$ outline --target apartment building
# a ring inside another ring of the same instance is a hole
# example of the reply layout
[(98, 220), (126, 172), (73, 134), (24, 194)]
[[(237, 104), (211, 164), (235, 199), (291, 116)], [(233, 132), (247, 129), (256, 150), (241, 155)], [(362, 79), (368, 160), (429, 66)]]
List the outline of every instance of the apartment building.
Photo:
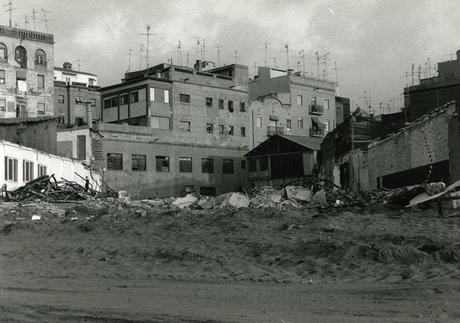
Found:
[(267, 67), (259, 67), (257, 76), (249, 84), (249, 91), (251, 103), (251, 111), (253, 115), (253, 147), (266, 140), (268, 136), (275, 134), (297, 136), (305, 136), (322, 138), (330, 131), (336, 127), (335, 91), (336, 83), (306, 76), (299, 72), (295, 73), (291, 70), (286, 71)]
[(101, 116), (101, 109), (100, 88), (97, 84), (97, 75), (87, 72), (74, 70), (71, 63), (65, 62), (62, 67), (54, 67), (54, 98), (55, 116), (59, 118), (59, 127), (77, 127), (89, 124), (87, 118), (87, 106), (89, 105), (91, 109), (91, 117), (95, 120), (100, 120)]
[(24, 118), (42, 116), (53, 116), (54, 112), (53, 99), (54, 86), (53, 82), (54, 42), (54, 37), (50, 34), (28, 30), (4, 26), (0, 26), (0, 118), (15, 118), (19, 117)]
[(110, 186), (118, 190), (125, 190), (140, 197), (149, 197), (175, 195), (192, 191), (212, 195), (235, 190), (246, 184), (247, 178), (246, 162), (244, 156), (250, 148), (250, 114), (248, 110), (248, 67), (236, 64), (215, 68), (206, 69), (206, 62), (197, 61), (194, 68), (164, 64), (160, 64), (146, 70), (127, 73), (121, 83), (101, 88), (101, 98), (102, 102), (101, 121), (98, 130), (103, 136), (103, 148), (105, 167), (105, 179)]

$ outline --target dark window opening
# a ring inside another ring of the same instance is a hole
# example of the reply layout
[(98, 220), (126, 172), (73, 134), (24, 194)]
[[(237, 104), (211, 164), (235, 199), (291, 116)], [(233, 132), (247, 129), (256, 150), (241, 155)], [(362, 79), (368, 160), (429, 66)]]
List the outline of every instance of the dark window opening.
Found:
[(233, 105), (233, 101), (228, 101), (228, 108), (229, 112), (233, 113), (234, 111)]
[(214, 129), (213, 128), (213, 123), (207, 123), (206, 125), (206, 129), (207, 133), (213, 133)]
[(222, 169), (224, 174), (233, 174), (234, 172), (234, 163), (233, 159), (223, 159)]
[(179, 168), (180, 172), (185, 173), (191, 173), (192, 171), (192, 158), (190, 157), (180, 157), (179, 160)]
[(108, 153), (107, 156), (107, 169), (110, 170), (123, 170), (123, 165), (122, 154), (114, 153)]
[(159, 172), (169, 172), (170, 169), (169, 158), (168, 156), (156, 156), (156, 171)]
[(219, 99), (219, 109), (222, 109), (223, 111), (224, 107), (224, 100), (223, 99)]
[(210, 158), (202, 158), (202, 173), (214, 173), (214, 159)]
[(139, 102), (139, 92), (135, 91), (137, 92), (131, 92), (130, 94), (131, 98), (130, 102), (133, 103)]
[(132, 171), (146, 171), (146, 155), (134, 154), (132, 154)]
[(206, 100), (206, 107), (211, 108), (213, 107), (213, 98), (207, 97)]
[(240, 102), (240, 112), (245, 112), (246, 111), (245, 102)]
[(180, 102), (185, 103), (190, 103), (190, 95), (186, 94), (179, 94), (179, 98)]

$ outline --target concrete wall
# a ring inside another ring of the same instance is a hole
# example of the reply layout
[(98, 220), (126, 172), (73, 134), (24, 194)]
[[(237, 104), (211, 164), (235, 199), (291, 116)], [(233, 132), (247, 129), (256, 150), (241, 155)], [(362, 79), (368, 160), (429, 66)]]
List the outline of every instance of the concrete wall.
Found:
[[(47, 174), (49, 175), (54, 174), (56, 179), (58, 182), (62, 178), (76, 182), (84, 186), (84, 180), (75, 174), (76, 173), (85, 178), (87, 175), (94, 189), (98, 189), (96, 183), (100, 185), (101, 183), (101, 179), (99, 175), (92, 173), (80, 162), (66, 158), (46, 153), (30, 148), (14, 144), (7, 141), (0, 141), (0, 185), (7, 184), (7, 190), (13, 190), (25, 184), (23, 177), (23, 160), (25, 160), (33, 162), (33, 177), (34, 179), (38, 177), (38, 164), (43, 165), (47, 167)], [(5, 157), (13, 158), (17, 160), (17, 181), (5, 180)]]
[[(105, 162), (104, 178), (108, 185), (116, 190), (127, 190), (132, 196), (144, 198), (162, 196), (172, 196), (182, 194), (185, 185), (190, 185), (194, 187), (195, 191), (199, 192), (201, 187), (215, 187), (217, 194), (236, 190), (247, 182), (247, 170), (241, 168), (241, 162), (248, 150), (231, 145), (218, 145), (209, 140), (198, 141), (193, 138), (186, 140), (179, 140), (173, 136), (172, 131), (124, 125), (102, 124), (99, 129), (103, 135), (103, 151)], [(121, 153), (123, 157), (123, 170), (107, 170), (107, 153)], [(146, 155), (147, 164), (146, 171), (132, 171), (132, 154)], [(170, 172), (156, 172), (155, 156), (168, 156), (170, 161)], [(193, 173), (180, 173), (179, 168), (179, 157), (192, 157)], [(202, 174), (201, 163), (201, 158), (214, 158), (214, 174)], [(222, 159), (234, 159), (234, 174), (222, 174)]]
[(48, 120), (41, 122), (34, 122), (15, 124), (4, 124), (0, 126), (0, 140), (5, 140), (20, 145), (37, 149), (49, 153), (55, 154), (57, 151), (56, 134), (57, 124), (56, 120)]
[(76, 128), (57, 132), (57, 140), (58, 154), (67, 157), (67, 158), (78, 159), (77, 146), (78, 136), (85, 136), (85, 151), (86, 159), (82, 160), (89, 164), (91, 160), (92, 154), (92, 144), (91, 140), (90, 131), (88, 128), (84, 128), (80, 129)]
[(394, 174), (440, 162), (449, 160), (448, 129), (449, 121), (454, 110), (451, 105), (438, 113), (427, 116), (425, 120), (420, 120), (402, 131), (370, 145), (368, 153), (369, 175), (369, 188), (377, 188), (377, 184), (378, 178), (388, 175)]
[[(45, 37), (47, 41), (32, 40), (30, 37), (23, 38), (19, 36), (13, 38), (11, 35), (18, 35), (19, 29), (0, 26), (0, 42), (6, 45), (8, 52), (8, 57), (6, 61), (0, 60), (0, 70), (5, 70), (5, 83), (0, 85), (0, 99), (5, 99), (7, 107), (5, 111), (0, 111), (0, 118), (13, 118), (17, 116), (17, 108), (23, 104), (24, 108), (21, 112), (22, 116), (34, 117), (40, 114), (37, 110), (38, 103), (45, 103), (45, 108), (44, 115), (48, 115), (52, 116), (54, 113), (53, 95), (54, 89), (54, 78), (53, 74), (54, 56), (53, 37), (52, 35), (28, 31), (24, 31), (40, 37)], [(15, 60), (15, 48), (20, 45), (27, 50), (27, 68), (22, 68)], [(25, 73), (26, 77), (26, 92), (18, 90), (16, 72)], [(35, 53), (37, 49), (43, 50), (46, 54), (46, 65), (41, 65), (35, 64)], [(44, 89), (37, 89), (37, 75), (43, 75), (45, 80)]]

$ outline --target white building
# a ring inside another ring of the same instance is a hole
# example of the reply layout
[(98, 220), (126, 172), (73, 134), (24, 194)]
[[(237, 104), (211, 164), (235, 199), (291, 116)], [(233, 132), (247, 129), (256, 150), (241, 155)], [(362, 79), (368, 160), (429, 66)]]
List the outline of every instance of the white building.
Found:
[(90, 73), (80, 71), (76, 71), (72, 69), (72, 64), (68, 62), (64, 62), (63, 67), (54, 67), (54, 80), (57, 81), (64, 82), (68, 84), (78, 84), (86, 86), (97, 86), (97, 75)]

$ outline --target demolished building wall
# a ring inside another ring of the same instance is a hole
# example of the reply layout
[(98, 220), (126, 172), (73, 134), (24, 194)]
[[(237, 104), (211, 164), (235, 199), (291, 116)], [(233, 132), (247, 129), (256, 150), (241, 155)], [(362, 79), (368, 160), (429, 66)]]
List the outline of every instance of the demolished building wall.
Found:
[(76, 182), (84, 187), (85, 183), (84, 178), (88, 177), (93, 188), (97, 190), (101, 185), (101, 176), (91, 171), (79, 161), (63, 157), (50, 154), (27, 147), (18, 145), (7, 141), (0, 141), (0, 186), (6, 184), (8, 191), (17, 188), (32, 180), (41, 176), (54, 174), (57, 181), (64, 177), (64, 179)]
[(431, 113), (420, 118), (407, 127), (396, 133), (384, 139), (369, 145), (368, 157), (370, 189), (380, 187), (391, 188), (422, 183), (426, 181), (449, 181), (449, 159), (448, 136), (449, 121), (455, 111), (455, 102), (451, 102), (436, 109)]

